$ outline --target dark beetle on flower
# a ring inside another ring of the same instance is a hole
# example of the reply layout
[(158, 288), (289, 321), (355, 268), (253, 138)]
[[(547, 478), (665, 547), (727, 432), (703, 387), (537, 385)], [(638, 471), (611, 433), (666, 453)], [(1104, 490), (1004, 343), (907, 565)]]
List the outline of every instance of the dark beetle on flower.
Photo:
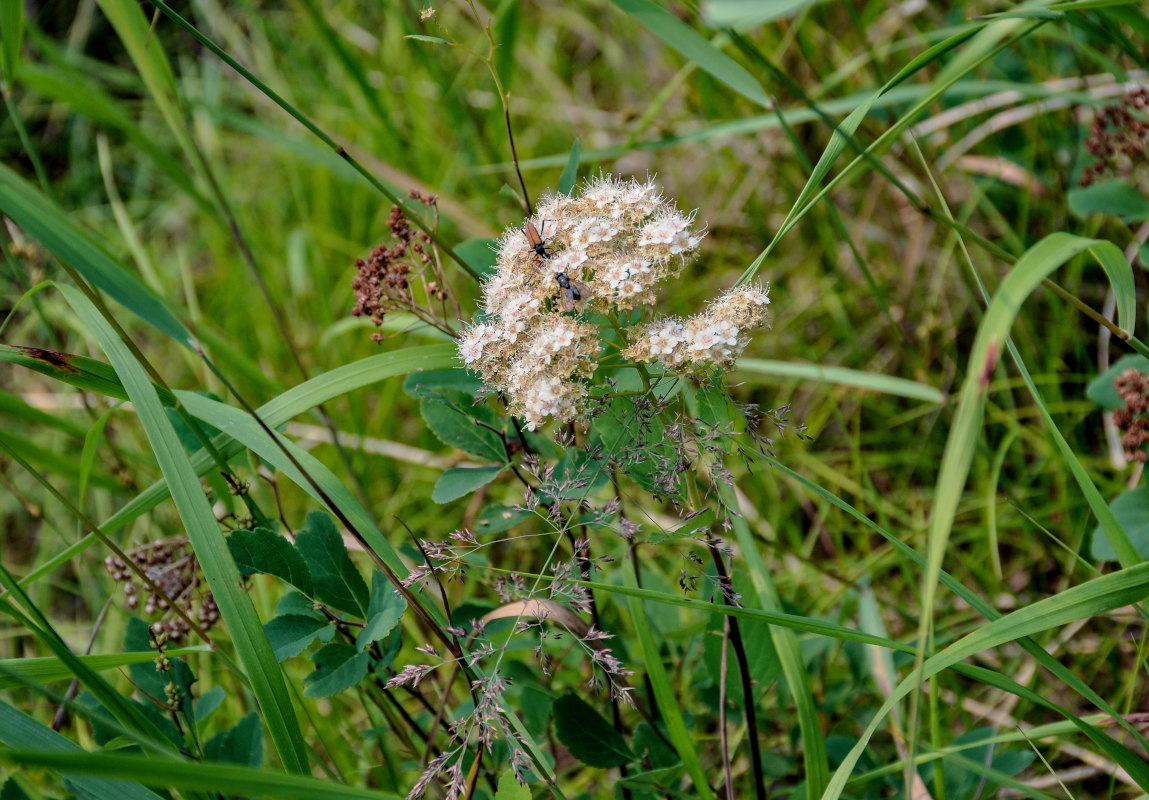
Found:
[[(550, 259), (553, 254), (553, 252), (546, 244), (542, 234), (535, 226), (533, 222), (528, 221), (521, 231), (527, 240), (531, 250), (542, 259)], [(541, 224), (541, 228), (545, 230), (546, 219)]]

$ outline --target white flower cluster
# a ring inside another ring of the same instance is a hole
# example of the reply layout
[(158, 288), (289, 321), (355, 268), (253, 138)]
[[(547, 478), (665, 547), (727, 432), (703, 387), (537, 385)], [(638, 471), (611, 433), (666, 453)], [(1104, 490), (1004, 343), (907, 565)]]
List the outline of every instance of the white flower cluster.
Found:
[(660, 362), (670, 371), (687, 371), (711, 365), (730, 366), (741, 355), (749, 341), (750, 331), (765, 323), (770, 300), (767, 288), (746, 286), (733, 289), (714, 301), (705, 312), (686, 319), (676, 318), (659, 319), (642, 327), (638, 336), (623, 353), (635, 361)]
[(677, 274), (698, 246), (704, 234), (692, 228), (693, 215), (685, 215), (652, 183), (603, 176), (588, 183), (579, 196), (553, 195), (544, 198), (531, 221), (540, 246), (536, 248), (521, 229), (508, 229), (498, 243), (496, 270), (483, 284), (483, 304), (488, 320), (471, 325), (460, 338), (459, 354), (466, 366), (479, 372), (487, 386), (508, 393), (510, 412), (523, 418), (530, 430), (538, 427), (550, 416), (567, 423), (581, 416), (599, 350), (597, 328), (581, 318), (586, 310), (607, 314), (654, 304), (659, 283)]

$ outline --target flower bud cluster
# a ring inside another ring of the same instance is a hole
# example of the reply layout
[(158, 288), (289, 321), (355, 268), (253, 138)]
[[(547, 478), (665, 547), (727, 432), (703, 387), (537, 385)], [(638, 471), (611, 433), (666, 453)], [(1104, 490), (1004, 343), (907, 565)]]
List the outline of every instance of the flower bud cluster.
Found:
[(744, 286), (729, 291), (712, 303), (706, 311), (686, 319), (675, 317), (658, 319), (642, 327), (638, 336), (623, 354), (631, 359), (648, 363), (659, 362), (672, 372), (687, 372), (715, 365), (731, 366), (747, 347), (751, 331), (765, 323), (770, 300), (767, 288)]

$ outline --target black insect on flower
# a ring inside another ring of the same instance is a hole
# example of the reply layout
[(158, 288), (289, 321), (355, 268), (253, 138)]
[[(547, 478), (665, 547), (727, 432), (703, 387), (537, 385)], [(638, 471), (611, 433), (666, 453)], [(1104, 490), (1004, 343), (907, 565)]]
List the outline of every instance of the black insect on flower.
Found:
[(529, 221), (526, 224), (521, 230), (528, 243), (530, 249), (538, 256), (542, 259), (550, 259), (553, 254), (553, 250), (546, 245), (543, 233), (545, 231), (546, 219), (540, 223), (540, 228), (536, 228), (533, 222)]

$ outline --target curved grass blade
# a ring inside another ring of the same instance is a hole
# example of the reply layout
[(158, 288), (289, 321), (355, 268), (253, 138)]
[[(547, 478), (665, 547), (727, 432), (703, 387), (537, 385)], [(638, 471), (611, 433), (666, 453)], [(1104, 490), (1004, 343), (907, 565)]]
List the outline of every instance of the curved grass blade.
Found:
[(688, 60), (737, 93), (759, 105), (768, 108), (772, 105), (770, 98), (754, 76), (688, 25), (672, 15), (662, 7), (649, 0), (614, 0), (616, 5), (643, 25)]
[[(1149, 564), (1141, 564), (1084, 583), (991, 622), (927, 659), (901, 682), (875, 715), (858, 741), (840, 764), (821, 800), (837, 800), (874, 732), (895, 704), (928, 678), (984, 650), (1142, 600), (1149, 594)], [(1103, 733), (1082, 730), (1130, 773), (1143, 789), (1149, 788), (1149, 765), (1134, 756), (1120, 753), (1121, 746)], [(979, 670), (984, 679), (988, 670)], [(1081, 728), (1087, 724), (1079, 720)]]
[[(1119, 326), (1127, 330), (1133, 326), (1136, 302), (1132, 269), (1119, 249), (1111, 243), (1057, 232), (1044, 238), (1025, 253), (1005, 278), (995, 295), (980, 325), (968, 362), (967, 373), (960, 393), (957, 411), (947, 441), (936, 486), (933, 517), (928, 534), (927, 565), (922, 584), (922, 621), (918, 639), (922, 643), (930, 622), (939, 574), (961, 494), (964, 489), (981, 429), (988, 387), (1021, 304), (1046, 277), (1075, 255), (1087, 251), (1095, 256), (1108, 277), (1116, 295)], [(1105, 504), (1100, 521), (1123, 566), (1132, 566), (1142, 559)]]
[(805, 364), (764, 359), (744, 358), (738, 360), (734, 368), (738, 372), (761, 376), (793, 377), (841, 385), (938, 404), (946, 402), (946, 396), (939, 390), (927, 384), (896, 377), (876, 374), (840, 367), (826, 367), (815, 364)]
[(155, 391), (141, 366), (92, 303), (76, 288), (61, 284), (60, 291), (108, 356), (128, 392), (160, 467), (168, 482), (172, 497), (229, 632), (274, 744), (286, 768), (291, 772), (304, 773), (309, 769), (307, 751), (283, 673), (268, 641), (251, 600), (242, 589), (241, 579), (196, 473), (186, 455)]

